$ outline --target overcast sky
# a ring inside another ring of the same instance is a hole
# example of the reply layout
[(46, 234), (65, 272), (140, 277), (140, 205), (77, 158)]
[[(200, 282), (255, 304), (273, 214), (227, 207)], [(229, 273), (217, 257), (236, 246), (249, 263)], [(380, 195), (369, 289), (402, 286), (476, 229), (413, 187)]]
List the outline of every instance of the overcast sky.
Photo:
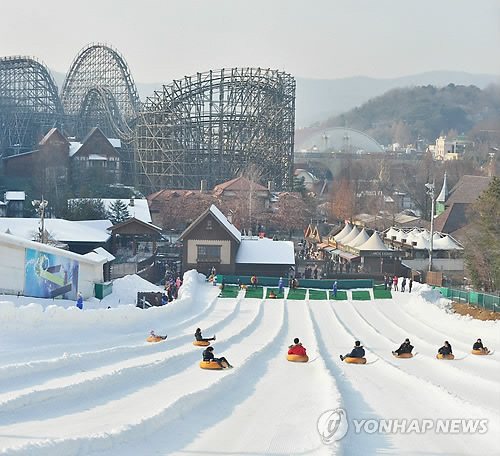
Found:
[(0, 5), (0, 56), (17, 55), (36, 56), (54, 70), (65, 73), (80, 49), (90, 42), (103, 42), (112, 45), (124, 56), (136, 81), (169, 83), (173, 79), (208, 70), (234, 66), (274, 68), (287, 71), (295, 76), (319, 79), (334, 79), (358, 75), (389, 78), (436, 70), (446, 70), (500, 74), (500, 0), (249, 0), (82, 0), (1, 0)]

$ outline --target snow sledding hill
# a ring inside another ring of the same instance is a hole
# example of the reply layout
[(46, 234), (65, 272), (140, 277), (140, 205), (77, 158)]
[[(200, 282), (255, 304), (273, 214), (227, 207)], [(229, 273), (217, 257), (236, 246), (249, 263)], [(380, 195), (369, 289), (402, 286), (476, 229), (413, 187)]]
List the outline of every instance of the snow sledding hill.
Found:
[[(218, 298), (218, 289), (204, 283), (203, 277), (192, 270), (186, 274), (179, 299), (164, 307), (141, 310), (131, 305), (138, 290), (157, 289), (133, 275), (115, 282), (113, 296), (85, 302), (83, 312), (69, 302), (7, 297), (0, 304), (0, 454), (40, 456), (97, 455), (101, 456), (174, 455), (364, 455), (378, 454), (409, 455), (497, 455), (500, 426), (500, 358), (497, 351), (488, 356), (472, 356), (470, 349), (478, 336), (493, 350), (500, 346), (499, 323), (485, 322), (451, 314), (439, 293), (416, 283), (412, 294), (393, 292), (393, 298), (376, 300), (363, 301), (347, 300), (298, 300), (245, 298), (243, 292), (234, 298)], [(372, 427), (381, 420), (439, 420), (486, 420), (486, 432), (441, 432), (433, 428), (424, 432), (374, 432)], [(191, 345), (195, 328), (201, 327), (206, 338), (216, 334), (215, 355), (225, 356), (236, 368), (222, 371), (201, 370), (199, 366), (202, 348)], [(345, 409), (348, 427), (345, 437), (326, 445), (318, 432), (318, 420), (325, 411)], [(295, 336), (301, 338), (311, 360), (307, 363), (288, 363), (285, 352)], [(367, 365), (348, 365), (338, 358), (349, 351), (356, 339), (361, 340), (367, 352)], [(417, 354), (413, 359), (395, 359), (391, 353), (408, 336)], [(435, 353), (445, 340), (450, 340), (456, 359), (452, 361), (436, 360)], [(154, 344), (145, 342), (152, 328), (158, 334), (168, 334), (168, 340)], [(372, 426), (361, 427), (362, 420), (371, 420)]]

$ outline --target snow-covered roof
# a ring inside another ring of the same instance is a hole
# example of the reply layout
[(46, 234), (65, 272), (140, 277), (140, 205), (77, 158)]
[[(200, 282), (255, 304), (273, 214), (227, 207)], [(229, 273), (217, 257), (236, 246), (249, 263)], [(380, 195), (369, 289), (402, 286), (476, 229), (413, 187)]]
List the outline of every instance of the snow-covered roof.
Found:
[(23, 191), (9, 191), (5, 192), (5, 200), (8, 201), (24, 201), (25, 199), (25, 192)]
[(80, 142), (72, 141), (70, 141), (69, 152), (70, 157), (71, 157), (79, 150), (82, 145)]
[(358, 250), (363, 251), (385, 251), (390, 250), (383, 242), (377, 232), (374, 232), (372, 236), (363, 244), (361, 245), (356, 247)]
[(112, 254), (105, 249), (101, 247), (99, 247), (95, 249), (92, 251), (106, 258), (110, 263), (112, 261), (116, 258)]
[(353, 240), (360, 234), (360, 231), (356, 226), (352, 228), (353, 229), (349, 232), (350, 233), (340, 240), (341, 244), (345, 244), (349, 245), (349, 243)]
[(106, 161), (107, 159), (107, 157), (101, 155), (95, 154), (89, 154), (88, 157), (89, 160), (98, 161)]
[(209, 210), (216, 219), (239, 241), (241, 241), (241, 234), (239, 230), (231, 223), (228, 220), (224, 215), (216, 206), (212, 204)]
[(334, 235), (334, 240), (338, 242), (339, 241), (340, 241), (350, 233), (353, 228), (351, 224), (347, 223), (346, 224), (342, 230), (335, 236)]
[[(112, 204), (119, 200), (126, 206), (129, 214), (131, 218), (135, 218), (142, 221), (146, 223), (151, 223), (152, 220), (147, 199), (133, 199), (133, 206), (130, 205), (131, 201), (130, 199), (123, 199), (105, 198), (100, 199), (103, 203), (105, 210), (109, 212)], [(69, 201), (76, 201), (79, 199), (73, 199)]]
[[(70, 221), (62, 219), (45, 219), (45, 230), (56, 240), (62, 242), (81, 242), (104, 243), (110, 238), (110, 232), (106, 230), (113, 224), (108, 220), (76, 221)], [(37, 234), (40, 226), (40, 219), (36, 218), (2, 218), (0, 220), (0, 233), (4, 233), (8, 230), (15, 236), (30, 240)]]
[(0, 244), (5, 244), (19, 246), (58, 255), (62, 255), (68, 258), (72, 258), (76, 260), (94, 264), (104, 264), (107, 260), (100, 255), (94, 254), (94, 256), (81, 255), (70, 251), (61, 249), (50, 245), (44, 244), (27, 239), (21, 236), (17, 236), (13, 234), (5, 234), (4, 232), (0, 232)]
[(108, 138), (109, 141), (113, 147), (117, 148), (121, 148), (121, 140), (116, 138)]
[(295, 264), (294, 244), (290, 241), (273, 241), (272, 239), (264, 238), (262, 239), (243, 239), (240, 244), (236, 257), (236, 263), (251, 264), (276, 264), (291, 265)]
[(350, 241), (347, 245), (351, 247), (356, 247), (365, 243), (369, 238), (369, 236), (364, 227), (361, 232), (351, 241)]

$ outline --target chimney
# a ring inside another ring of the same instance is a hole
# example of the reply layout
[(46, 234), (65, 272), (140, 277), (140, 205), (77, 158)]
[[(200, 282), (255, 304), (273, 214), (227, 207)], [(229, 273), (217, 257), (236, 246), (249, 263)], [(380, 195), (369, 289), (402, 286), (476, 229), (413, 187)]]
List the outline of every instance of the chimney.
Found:
[(274, 191), (275, 187), (274, 181), (268, 181), (268, 186), (267, 186), (269, 191), (272, 192)]
[(200, 191), (202, 194), (207, 194), (208, 192), (208, 184), (206, 180), (201, 180), (201, 184)]
[(130, 201), (129, 206), (134, 207), (135, 203), (135, 199), (133, 197), (129, 199), (131, 200)]

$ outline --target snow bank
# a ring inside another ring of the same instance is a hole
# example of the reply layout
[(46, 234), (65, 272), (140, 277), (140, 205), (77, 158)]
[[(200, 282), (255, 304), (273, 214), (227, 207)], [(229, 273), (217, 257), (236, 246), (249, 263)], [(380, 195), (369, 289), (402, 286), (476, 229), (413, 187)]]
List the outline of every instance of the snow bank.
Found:
[(128, 328), (132, 331), (149, 331), (154, 328), (157, 332), (173, 323), (188, 318), (195, 313), (200, 313), (206, 306), (208, 301), (216, 297), (218, 290), (206, 285), (204, 276), (193, 270), (185, 273), (183, 286), (179, 289), (179, 298), (166, 306), (149, 308), (146, 311), (135, 306), (137, 291), (163, 291), (163, 289), (135, 275), (128, 276), (114, 281), (112, 294), (104, 298), (101, 302), (95, 298), (84, 302), (84, 311), (79, 310), (72, 301), (55, 300), (36, 298), (21, 298), (14, 297), (10, 300), (0, 301), (0, 324), (4, 332), (20, 332), (31, 335), (49, 333), (56, 331), (69, 331), (73, 334), (87, 332), (89, 328), (106, 332)]

